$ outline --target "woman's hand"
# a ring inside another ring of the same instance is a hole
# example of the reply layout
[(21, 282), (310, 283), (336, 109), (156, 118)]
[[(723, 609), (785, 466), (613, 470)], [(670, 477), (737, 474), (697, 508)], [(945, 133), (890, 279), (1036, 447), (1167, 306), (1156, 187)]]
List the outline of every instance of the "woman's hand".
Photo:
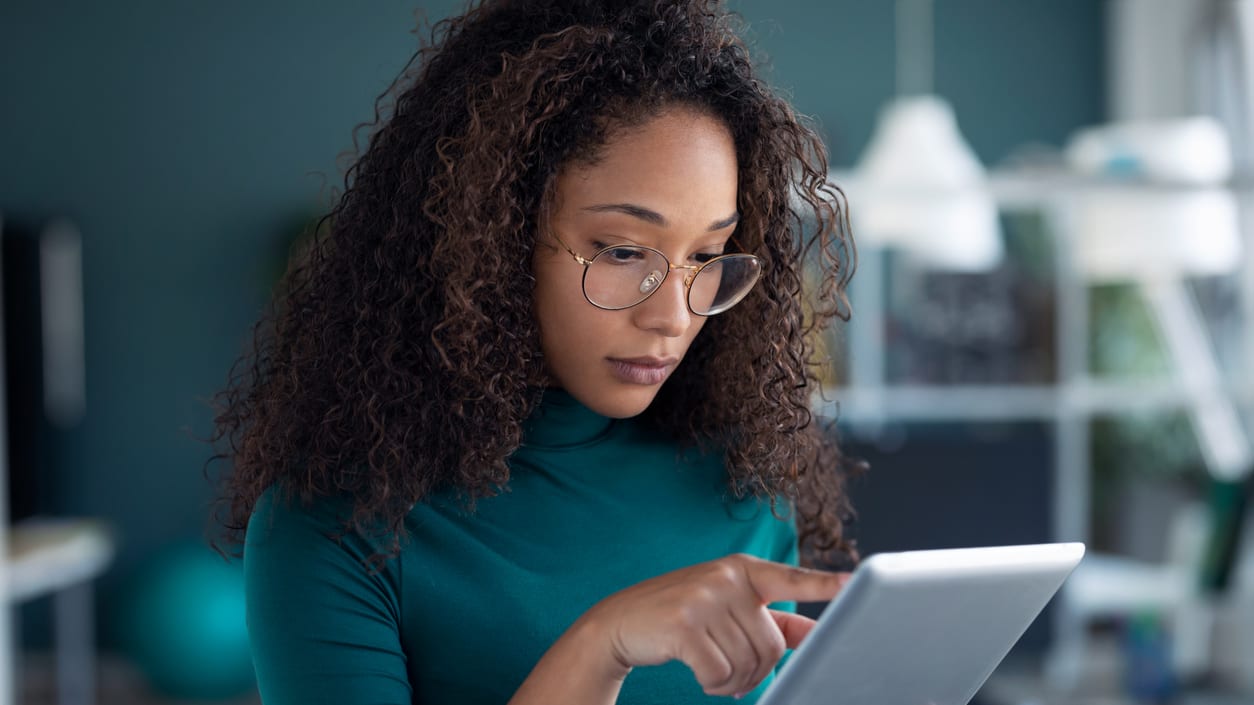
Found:
[(690, 667), (708, 695), (739, 695), (753, 690), (773, 669), (787, 648), (795, 648), (814, 626), (814, 621), (799, 615), (766, 609), (768, 603), (779, 601), (821, 601), (833, 599), (848, 579), (848, 574), (817, 571), (770, 562), (747, 555), (738, 554), (668, 573), (615, 593), (594, 606), (579, 620), (602, 636), (621, 678), (635, 666), (655, 665), (678, 659)]

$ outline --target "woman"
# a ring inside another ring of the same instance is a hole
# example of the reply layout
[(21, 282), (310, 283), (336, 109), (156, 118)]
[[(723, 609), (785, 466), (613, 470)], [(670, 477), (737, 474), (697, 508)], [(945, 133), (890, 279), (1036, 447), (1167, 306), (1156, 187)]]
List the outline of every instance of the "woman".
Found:
[[(226, 487), (226, 540), (243, 548), (251, 638), (261, 693), (267, 703), (696, 703), (714, 695), (756, 698), (787, 647), (796, 646), (813, 622), (792, 612), (794, 602), (831, 599), (845, 576), (795, 567), (803, 553), (810, 562), (854, 553), (840, 529), (849, 512), (835, 446), (813, 425), (808, 408), (815, 384), (810, 335), (843, 308), (851, 255), (820, 142), (758, 79), (729, 18), (716, 0), (489, 0), (441, 24), (404, 77), (326, 224), (327, 233), (289, 273), (284, 293), (224, 395), (217, 428), (235, 470)], [(803, 263), (823, 270), (817, 297), (802, 305)]]

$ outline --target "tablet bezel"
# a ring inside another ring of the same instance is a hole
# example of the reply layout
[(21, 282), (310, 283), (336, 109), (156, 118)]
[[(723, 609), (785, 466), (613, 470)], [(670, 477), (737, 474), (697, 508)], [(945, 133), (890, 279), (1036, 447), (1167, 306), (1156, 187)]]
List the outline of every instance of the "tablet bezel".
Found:
[[(870, 556), (859, 565), (848, 584), (820, 615), (817, 624), (758, 701), (760, 705), (929, 705), (966, 705), (1066, 580), (1084, 555), (1084, 544), (1075, 542), (882, 553)], [(902, 667), (894, 662), (910, 652), (921, 657), (913, 667)]]

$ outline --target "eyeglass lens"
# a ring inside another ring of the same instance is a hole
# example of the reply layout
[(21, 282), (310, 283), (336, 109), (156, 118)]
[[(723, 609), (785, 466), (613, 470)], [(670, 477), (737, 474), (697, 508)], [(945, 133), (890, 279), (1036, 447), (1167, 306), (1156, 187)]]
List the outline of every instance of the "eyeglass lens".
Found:
[[(660, 286), (669, 271), (669, 264), (663, 255), (650, 249), (624, 246), (609, 249), (598, 253), (587, 267), (583, 281), (585, 294), (592, 303), (603, 308), (616, 309), (626, 308), (642, 302)], [(732, 255), (714, 261), (700, 270), (693, 278), (688, 289), (688, 303), (693, 312), (702, 315), (712, 315), (726, 310), (740, 301), (755, 284), (760, 272), (759, 260), (749, 255)], [(678, 274), (686, 274), (686, 270), (679, 270)]]

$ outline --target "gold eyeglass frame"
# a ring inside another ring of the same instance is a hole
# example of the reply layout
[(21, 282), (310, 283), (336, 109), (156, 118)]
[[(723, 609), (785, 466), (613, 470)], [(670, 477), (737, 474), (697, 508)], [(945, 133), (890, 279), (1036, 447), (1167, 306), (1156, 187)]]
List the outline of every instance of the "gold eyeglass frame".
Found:
[[(642, 245), (630, 244), (609, 245), (597, 251), (592, 258), (585, 258), (578, 254), (555, 233), (551, 231), (551, 235), (578, 263), (584, 265), (584, 272), (581, 278), (581, 292), (588, 303), (603, 310), (615, 311), (628, 309), (641, 304), (660, 290), (673, 270), (689, 270), (684, 280), (685, 290), (685, 304), (691, 314), (698, 316), (707, 317), (723, 313), (739, 304), (751, 291), (761, 277), (763, 260), (755, 255), (743, 252), (725, 253), (699, 265), (674, 265), (665, 254), (654, 248)], [(586, 279), (589, 267), (597, 257), (608, 251), (626, 247), (655, 252), (666, 263), (668, 268), (657, 285), (638, 301), (627, 306), (615, 307), (604, 306), (589, 299), (586, 288)], [(690, 299), (692, 283), (704, 268), (726, 259), (737, 259), (747, 257), (757, 263), (757, 274), (752, 283), (736, 301), (719, 311), (709, 314), (703, 314), (693, 310)]]

